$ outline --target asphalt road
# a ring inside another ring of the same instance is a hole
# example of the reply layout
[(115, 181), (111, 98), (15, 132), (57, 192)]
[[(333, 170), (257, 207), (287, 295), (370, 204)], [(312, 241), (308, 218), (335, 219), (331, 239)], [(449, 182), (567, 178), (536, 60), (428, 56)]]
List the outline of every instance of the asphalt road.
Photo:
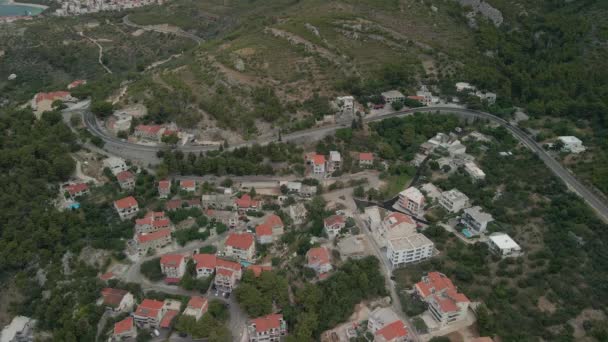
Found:
[[(549, 169), (566, 184), (568, 188), (582, 198), (588, 205), (592, 207), (603, 221), (608, 223), (608, 205), (597, 195), (583, 184), (570, 172), (550, 155), (532, 138), (519, 128), (510, 124), (505, 120), (486, 112), (479, 111), (456, 107), (442, 106), (434, 106), (408, 109), (376, 116), (364, 118), (364, 122), (372, 122), (394, 117), (399, 117), (411, 115), (415, 112), (445, 114), (454, 114), (467, 118), (482, 118), (498, 124), (504, 127), (524, 145), (538, 155)], [(158, 161), (156, 152), (167, 147), (157, 146), (149, 146), (132, 143), (119, 139), (108, 134), (100, 128), (94, 115), (86, 109), (82, 109), (84, 122), (91, 133), (100, 137), (105, 143), (104, 149), (114, 154), (139, 161), (145, 164), (152, 164)], [(282, 141), (287, 142), (317, 141), (341, 128), (347, 126), (343, 124), (334, 124), (327, 126), (295, 132), (282, 136)], [(217, 149), (210, 146), (202, 146), (184, 145), (175, 148), (186, 153), (197, 153)], [(229, 147), (231, 149), (258, 144), (267, 144), (278, 139), (261, 139), (247, 142)]]
[(163, 29), (160, 25), (152, 25), (146, 26), (133, 23), (128, 17), (127, 14), (123, 19), (123, 24), (132, 27), (144, 30), (145, 31), (151, 31), (168, 34), (174, 34), (178, 36), (190, 39), (200, 45), (204, 40), (196, 35), (189, 33), (180, 29), (176, 30)]

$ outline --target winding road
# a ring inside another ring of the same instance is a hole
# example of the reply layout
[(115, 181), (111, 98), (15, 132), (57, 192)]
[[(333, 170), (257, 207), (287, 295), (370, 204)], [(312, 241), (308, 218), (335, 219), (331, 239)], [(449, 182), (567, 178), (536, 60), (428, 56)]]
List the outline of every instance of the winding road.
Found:
[[(457, 107), (443, 106), (433, 106), (429, 107), (413, 108), (365, 118), (362, 120), (367, 123), (397, 117), (412, 115), (417, 112), (436, 114), (454, 114), (464, 118), (473, 119), (486, 119), (505, 128), (525, 146), (537, 155), (553, 173), (563, 181), (569, 189), (582, 198), (588, 205), (592, 207), (603, 221), (608, 223), (608, 205), (602, 201), (601, 197), (588, 188), (563, 166), (549, 154), (531, 137), (518, 127), (511, 125), (508, 121), (486, 112)], [(115, 154), (129, 158), (133, 158), (141, 160), (144, 155), (151, 155), (156, 158), (156, 152), (168, 148), (161, 146), (153, 146), (131, 143), (112, 136), (101, 129), (94, 115), (89, 110), (82, 110), (85, 125), (91, 133), (101, 138), (105, 143), (104, 148)], [(347, 124), (335, 124), (306, 130), (283, 135), (282, 142), (306, 142), (317, 141), (341, 128), (347, 127)], [(183, 145), (174, 148), (185, 153), (198, 153), (218, 149), (213, 146), (205, 146)], [(230, 147), (230, 149), (249, 146), (256, 144), (264, 145), (278, 140), (275, 137), (244, 142)], [(151, 158), (148, 163), (154, 163)]]

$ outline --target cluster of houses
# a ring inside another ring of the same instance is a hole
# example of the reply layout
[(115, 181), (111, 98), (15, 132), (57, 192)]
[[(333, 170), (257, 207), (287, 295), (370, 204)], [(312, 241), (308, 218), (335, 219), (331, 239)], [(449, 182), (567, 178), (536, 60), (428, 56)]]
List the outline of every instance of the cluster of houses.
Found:
[[(328, 156), (314, 152), (306, 153), (304, 158), (310, 174), (317, 177), (326, 177), (335, 172), (340, 170), (343, 164), (343, 158), (339, 151), (330, 151)], [(357, 152), (355, 155), (357, 165), (362, 168), (369, 168), (374, 166), (374, 155), (370, 152)]]
[(162, 4), (164, 0), (89, 0), (85, 1), (65, 0), (60, 2), (61, 7), (55, 10), (54, 14), (58, 16), (63, 16), (80, 15), (90, 13), (94, 13), (102, 11), (117, 11), (135, 8), (148, 5), (157, 4)]
[(426, 304), (429, 313), (436, 323), (438, 328), (442, 328), (465, 319), (471, 302), (464, 294), (460, 293), (450, 279), (443, 274), (438, 272), (429, 272), (427, 275), (423, 276), (420, 282), (416, 283), (413, 290), (415, 296)]

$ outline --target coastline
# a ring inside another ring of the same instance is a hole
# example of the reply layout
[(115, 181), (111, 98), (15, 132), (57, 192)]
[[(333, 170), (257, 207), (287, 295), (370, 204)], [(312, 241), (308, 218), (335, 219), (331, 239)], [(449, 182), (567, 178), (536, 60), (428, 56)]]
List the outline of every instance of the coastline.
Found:
[(38, 4), (34, 4), (19, 2), (17, 2), (13, 0), (8, 0), (4, 3), (8, 5), (24, 6), (41, 9), (44, 10), (48, 8), (49, 7), (44, 5)]

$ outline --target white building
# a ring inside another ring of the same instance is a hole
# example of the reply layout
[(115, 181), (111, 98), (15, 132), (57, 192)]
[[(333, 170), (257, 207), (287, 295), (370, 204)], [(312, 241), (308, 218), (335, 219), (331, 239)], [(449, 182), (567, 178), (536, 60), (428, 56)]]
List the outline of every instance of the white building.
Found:
[(381, 95), (383, 99), (386, 103), (390, 104), (394, 102), (401, 101), (405, 100), (405, 96), (400, 92), (396, 90), (389, 90), (391, 91), (382, 92)]
[(180, 254), (168, 254), (162, 256), (160, 260), (161, 272), (168, 278), (181, 279), (185, 273), (186, 269), (186, 262), (184, 256)]
[(415, 285), (414, 289), (416, 293), (427, 305), (428, 310), (433, 318), (438, 324), (441, 329), (451, 324), (464, 320), (466, 316), (469, 307), (470, 301), (464, 294), (459, 293), (449, 278), (438, 272), (429, 272), (426, 276), (422, 277), (422, 280)]
[(557, 139), (563, 143), (563, 146), (562, 151), (573, 153), (581, 153), (585, 151), (586, 149), (581, 140), (574, 136), (561, 136)]
[(469, 206), (469, 198), (463, 193), (456, 189), (450, 189), (452, 190), (442, 192), (439, 201), (440, 205), (448, 211), (452, 213), (457, 213), (461, 210)]
[(368, 320), (368, 324), (367, 328), (372, 334), (381, 329), (385, 326), (397, 320), (399, 320), (399, 316), (390, 308), (382, 308), (380, 307), (373, 310), (369, 315)]
[(336, 103), (338, 107), (342, 114), (350, 114), (350, 115), (354, 114), (354, 106), (355, 100), (353, 96), (340, 96), (336, 98)]
[(128, 169), (128, 167), (124, 159), (116, 157), (111, 157), (104, 159), (103, 163), (104, 167), (107, 167), (111, 171), (113, 175), (116, 175), (121, 172), (129, 170)]
[(474, 181), (484, 180), (486, 175), (485, 174), (474, 162), (468, 162), (464, 164), (464, 170)]
[(522, 255), (522, 250), (520, 246), (508, 235), (504, 233), (494, 233), (489, 236), (488, 240), (488, 244), (491, 251), (503, 257), (517, 257)]
[(487, 213), (483, 212), (482, 208), (478, 206), (473, 207), (464, 209), (464, 212), (461, 218), (461, 223), (465, 225), (468, 229), (472, 235), (479, 235), (485, 232), (487, 228), (488, 223), (494, 221), (492, 215)]
[(252, 261), (255, 255), (255, 239), (253, 234), (245, 233), (231, 233), (228, 237), (225, 243), (225, 255), (239, 260)]
[(455, 85), (457, 91), (459, 92), (467, 90), (475, 90), (476, 88), (470, 84), (466, 82), (457, 82)]
[(332, 173), (340, 169), (342, 160), (341, 159), (341, 154), (337, 151), (330, 151), (329, 156), (327, 163), (327, 172)]
[(416, 233), (412, 235), (389, 240), (387, 244), (387, 250), (386, 254), (393, 268), (403, 267), (432, 257), (434, 248), (434, 243), (421, 233)]
[(421, 213), (424, 207), (425, 202), (425, 198), (421, 191), (414, 187), (410, 187), (399, 193), (399, 199), (397, 203), (401, 208), (410, 212), (417, 215)]
[(4, 327), (0, 333), (0, 342), (30, 342), (34, 340), (33, 331), (36, 321), (28, 317), (22, 316), (17, 316), (13, 318), (10, 324)]

